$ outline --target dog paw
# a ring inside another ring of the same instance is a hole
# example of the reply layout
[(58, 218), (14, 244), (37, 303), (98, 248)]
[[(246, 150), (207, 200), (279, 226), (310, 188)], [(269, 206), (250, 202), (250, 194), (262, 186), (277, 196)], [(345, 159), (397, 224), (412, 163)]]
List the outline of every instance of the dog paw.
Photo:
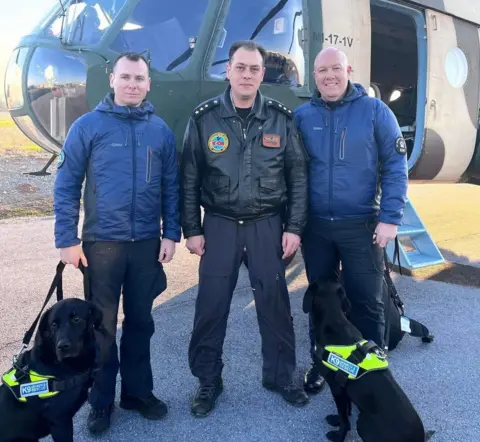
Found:
[(327, 423), (331, 426), (337, 427), (340, 426), (340, 420), (338, 415), (333, 414), (331, 415), (327, 415), (326, 418)]

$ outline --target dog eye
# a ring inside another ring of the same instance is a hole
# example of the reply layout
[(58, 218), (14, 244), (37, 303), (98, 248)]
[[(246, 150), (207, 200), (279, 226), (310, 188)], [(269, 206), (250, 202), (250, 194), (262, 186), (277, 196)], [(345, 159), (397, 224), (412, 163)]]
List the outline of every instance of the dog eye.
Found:
[(58, 326), (58, 323), (56, 322), (52, 322), (50, 326), (52, 330), (56, 330)]
[(81, 317), (76, 316), (72, 318), (72, 322), (75, 323), (79, 323), (81, 319), (79, 318)]

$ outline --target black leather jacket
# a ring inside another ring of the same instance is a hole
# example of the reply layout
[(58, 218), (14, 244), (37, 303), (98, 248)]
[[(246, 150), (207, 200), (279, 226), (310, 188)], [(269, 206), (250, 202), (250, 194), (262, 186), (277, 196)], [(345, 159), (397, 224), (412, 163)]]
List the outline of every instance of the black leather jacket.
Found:
[(293, 112), (277, 101), (263, 96), (259, 91), (252, 110), (244, 127), (232, 103), (229, 86), (223, 94), (199, 105), (194, 111), (188, 123), (184, 140), (181, 165), (182, 175), (182, 194), (181, 215), (184, 238), (203, 234), (200, 210), (201, 204), (206, 212), (242, 222), (256, 220), (276, 214), (282, 214), (286, 231), (301, 235), (305, 226), (307, 214), (307, 156), (293, 120)]

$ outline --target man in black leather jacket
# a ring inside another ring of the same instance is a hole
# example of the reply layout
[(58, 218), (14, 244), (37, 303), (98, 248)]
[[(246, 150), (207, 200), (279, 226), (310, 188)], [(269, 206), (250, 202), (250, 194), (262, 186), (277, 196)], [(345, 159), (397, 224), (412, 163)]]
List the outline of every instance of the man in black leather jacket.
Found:
[[(189, 348), (189, 363), (193, 375), (199, 378), (200, 386), (193, 401), (191, 411), (196, 416), (207, 416), (214, 407), (216, 400), (223, 390), (222, 371), (222, 351), (232, 295), (235, 288), (242, 259), (247, 258), (250, 278), (255, 300), (262, 343), (263, 367), (263, 387), (280, 393), (286, 401), (295, 406), (302, 406), (308, 404), (308, 396), (291, 382), (295, 366), (295, 340), (283, 259), (293, 255), (299, 246), (306, 220), (307, 204), (307, 157), (292, 118), (293, 112), (277, 101), (263, 96), (258, 90), (264, 74), (265, 50), (252, 41), (239, 41), (230, 48), (227, 74), (230, 84), (223, 94), (202, 104), (195, 109), (186, 129), (182, 158), (182, 226), (188, 249), (201, 257), (199, 271), (199, 286), (192, 337)], [(202, 226), (200, 206), (204, 207), (205, 213)]]

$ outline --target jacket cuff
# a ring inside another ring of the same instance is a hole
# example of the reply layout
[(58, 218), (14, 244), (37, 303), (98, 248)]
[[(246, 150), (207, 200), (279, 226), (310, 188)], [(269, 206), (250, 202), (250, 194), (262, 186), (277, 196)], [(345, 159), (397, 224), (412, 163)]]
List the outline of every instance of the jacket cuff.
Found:
[(191, 228), (183, 229), (183, 234), (185, 239), (195, 236), (203, 235), (203, 228), (201, 227), (193, 227), (195, 228)]
[(163, 233), (162, 238), (169, 239), (175, 242), (179, 243), (181, 239), (181, 232), (174, 230), (168, 230)]
[(297, 226), (287, 225), (284, 230), (284, 232), (292, 233), (297, 235), (300, 237), (302, 237), (303, 231), (303, 229)]
[(62, 249), (78, 245), (82, 242), (81, 241), (79, 238), (76, 238), (72, 240), (56, 240), (55, 243), (55, 247), (58, 249)]
[(399, 226), (402, 222), (402, 216), (390, 216), (384, 212), (380, 212), (378, 218), (378, 222), (382, 222), (382, 223), (395, 225)]

